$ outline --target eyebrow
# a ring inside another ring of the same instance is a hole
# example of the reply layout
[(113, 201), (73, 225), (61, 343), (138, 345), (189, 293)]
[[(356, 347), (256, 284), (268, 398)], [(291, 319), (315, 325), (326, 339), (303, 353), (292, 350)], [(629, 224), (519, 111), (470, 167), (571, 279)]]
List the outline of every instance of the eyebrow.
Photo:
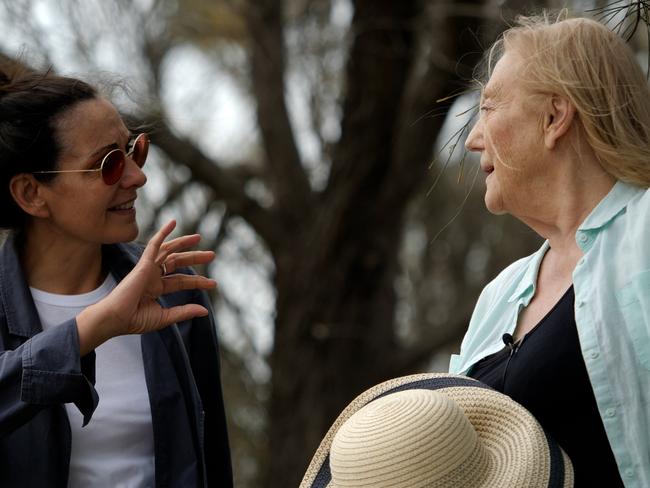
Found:
[[(103, 154), (105, 155), (110, 151), (116, 149), (120, 149), (120, 145), (116, 142), (112, 143), (104, 146), (98, 149), (89, 156), (88, 155), (87, 161), (92, 164), (96, 163), (98, 158)], [(133, 136), (132, 132), (128, 131), (127, 138), (127, 145), (132, 140)]]
[(91, 154), (86, 160), (86, 166), (89, 167), (93, 166), (99, 163), (101, 158), (103, 158), (109, 152), (114, 149), (119, 149), (119, 146), (116, 142), (111, 144), (107, 145), (100, 148)]
[(100, 158), (103, 158), (109, 152), (114, 149), (119, 149), (119, 145), (116, 143), (112, 143), (102, 147), (98, 149), (86, 158), (86, 162), (84, 165), (85, 168), (91, 168), (100, 163)]
[(481, 93), (481, 98), (482, 100), (498, 98), (502, 90), (500, 85), (492, 85), (484, 90), (482, 94)]
[(109, 150), (118, 149), (119, 149), (119, 145), (117, 143), (113, 143), (108, 145), (107, 145), (100, 148), (88, 157), (90, 158), (88, 159), (94, 159), (94, 158), (99, 156), (103, 153)]

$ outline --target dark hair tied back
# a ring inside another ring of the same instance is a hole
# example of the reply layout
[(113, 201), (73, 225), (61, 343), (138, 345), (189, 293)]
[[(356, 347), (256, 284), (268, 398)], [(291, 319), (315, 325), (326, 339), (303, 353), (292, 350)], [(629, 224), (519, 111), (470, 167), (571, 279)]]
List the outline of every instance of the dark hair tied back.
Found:
[[(9, 77), (4, 71), (0, 65), (0, 98), (1, 98), (9, 91), (10, 87), (11, 81)], [(2, 119), (3, 115), (4, 114), (0, 113), (0, 120)]]
[(0, 97), (3, 92), (4, 94), (4, 89), (5, 85), (9, 83), (9, 79), (6, 74), (2, 71), (0, 71)]
[[(45, 73), (38, 73), (14, 62), (10, 63), (0, 63), (0, 191), (0, 228), (11, 229), (24, 227), (26, 215), (14, 201), (9, 188), (10, 181), (16, 174), (55, 170), (61, 148), (57, 138), (55, 123), (64, 112), (79, 102), (97, 97), (97, 91), (85, 82), (72, 78), (54, 75), (49, 71)], [(39, 179), (46, 181), (53, 175), (39, 175)]]

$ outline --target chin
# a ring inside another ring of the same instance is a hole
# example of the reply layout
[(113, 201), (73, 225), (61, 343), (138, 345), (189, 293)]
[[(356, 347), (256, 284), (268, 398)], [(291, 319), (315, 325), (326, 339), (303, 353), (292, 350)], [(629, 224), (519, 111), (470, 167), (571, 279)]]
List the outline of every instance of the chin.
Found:
[(487, 188), (485, 195), (484, 200), (486, 208), (489, 212), (495, 215), (503, 215), (507, 213), (503, 200), (501, 192), (494, 188)]
[(486, 194), (484, 201), (487, 210), (491, 213), (495, 215), (501, 215), (506, 212), (504, 212), (502, 207), (496, 199), (490, 198), (490, 194)]
[(120, 242), (129, 242), (134, 240), (138, 237), (139, 231), (139, 229), (137, 223), (134, 223), (126, 234), (124, 239)]
[(489, 212), (494, 215), (504, 215), (508, 213), (508, 212), (503, 209), (502, 207), (490, 206), (490, 205), (486, 203), (486, 207)]
[(128, 242), (134, 241), (137, 237), (139, 233), (138, 225), (134, 221), (134, 223), (121, 229), (117, 230), (113, 233), (111, 235), (105, 244), (112, 244)]

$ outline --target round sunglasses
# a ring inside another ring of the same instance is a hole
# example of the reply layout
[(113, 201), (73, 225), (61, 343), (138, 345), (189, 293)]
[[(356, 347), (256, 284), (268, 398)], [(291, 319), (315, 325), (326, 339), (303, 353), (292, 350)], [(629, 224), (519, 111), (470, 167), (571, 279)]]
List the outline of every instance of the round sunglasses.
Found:
[(148, 154), (149, 146), (149, 136), (145, 133), (141, 133), (128, 144), (126, 153), (120, 149), (114, 149), (110, 151), (103, 157), (100, 167), (95, 169), (39, 171), (33, 172), (33, 174), (77, 173), (86, 172), (100, 172), (104, 183), (108, 185), (112, 185), (118, 182), (123, 174), (126, 162), (126, 157), (130, 157), (141, 169), (144, 165)]

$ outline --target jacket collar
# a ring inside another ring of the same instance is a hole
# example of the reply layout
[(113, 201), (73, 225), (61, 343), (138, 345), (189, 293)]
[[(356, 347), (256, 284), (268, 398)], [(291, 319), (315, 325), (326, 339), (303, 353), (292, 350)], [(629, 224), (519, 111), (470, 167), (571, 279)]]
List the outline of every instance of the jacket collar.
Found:
[[(42, 331), (42, 326), (30, 291), (24, 275), (18, 250), (20, 236), (12, 232), (0, 248), (0, 300), (6, 317), (8, 332), (21, 337), (30, 337)], [(130, 271), (139, 258), (140, 248), (131, 244), (115, 244), (103, 246), (104, 259), (111, 264), (111, 272), (118, 282)]]
[(30, 337), (42, 331), (42, 326), (26, 281), (23, 272), (17, 248), (17, 236), (11, 232), (0, 249), (0, 293), (9, 333), (25, 337)]

